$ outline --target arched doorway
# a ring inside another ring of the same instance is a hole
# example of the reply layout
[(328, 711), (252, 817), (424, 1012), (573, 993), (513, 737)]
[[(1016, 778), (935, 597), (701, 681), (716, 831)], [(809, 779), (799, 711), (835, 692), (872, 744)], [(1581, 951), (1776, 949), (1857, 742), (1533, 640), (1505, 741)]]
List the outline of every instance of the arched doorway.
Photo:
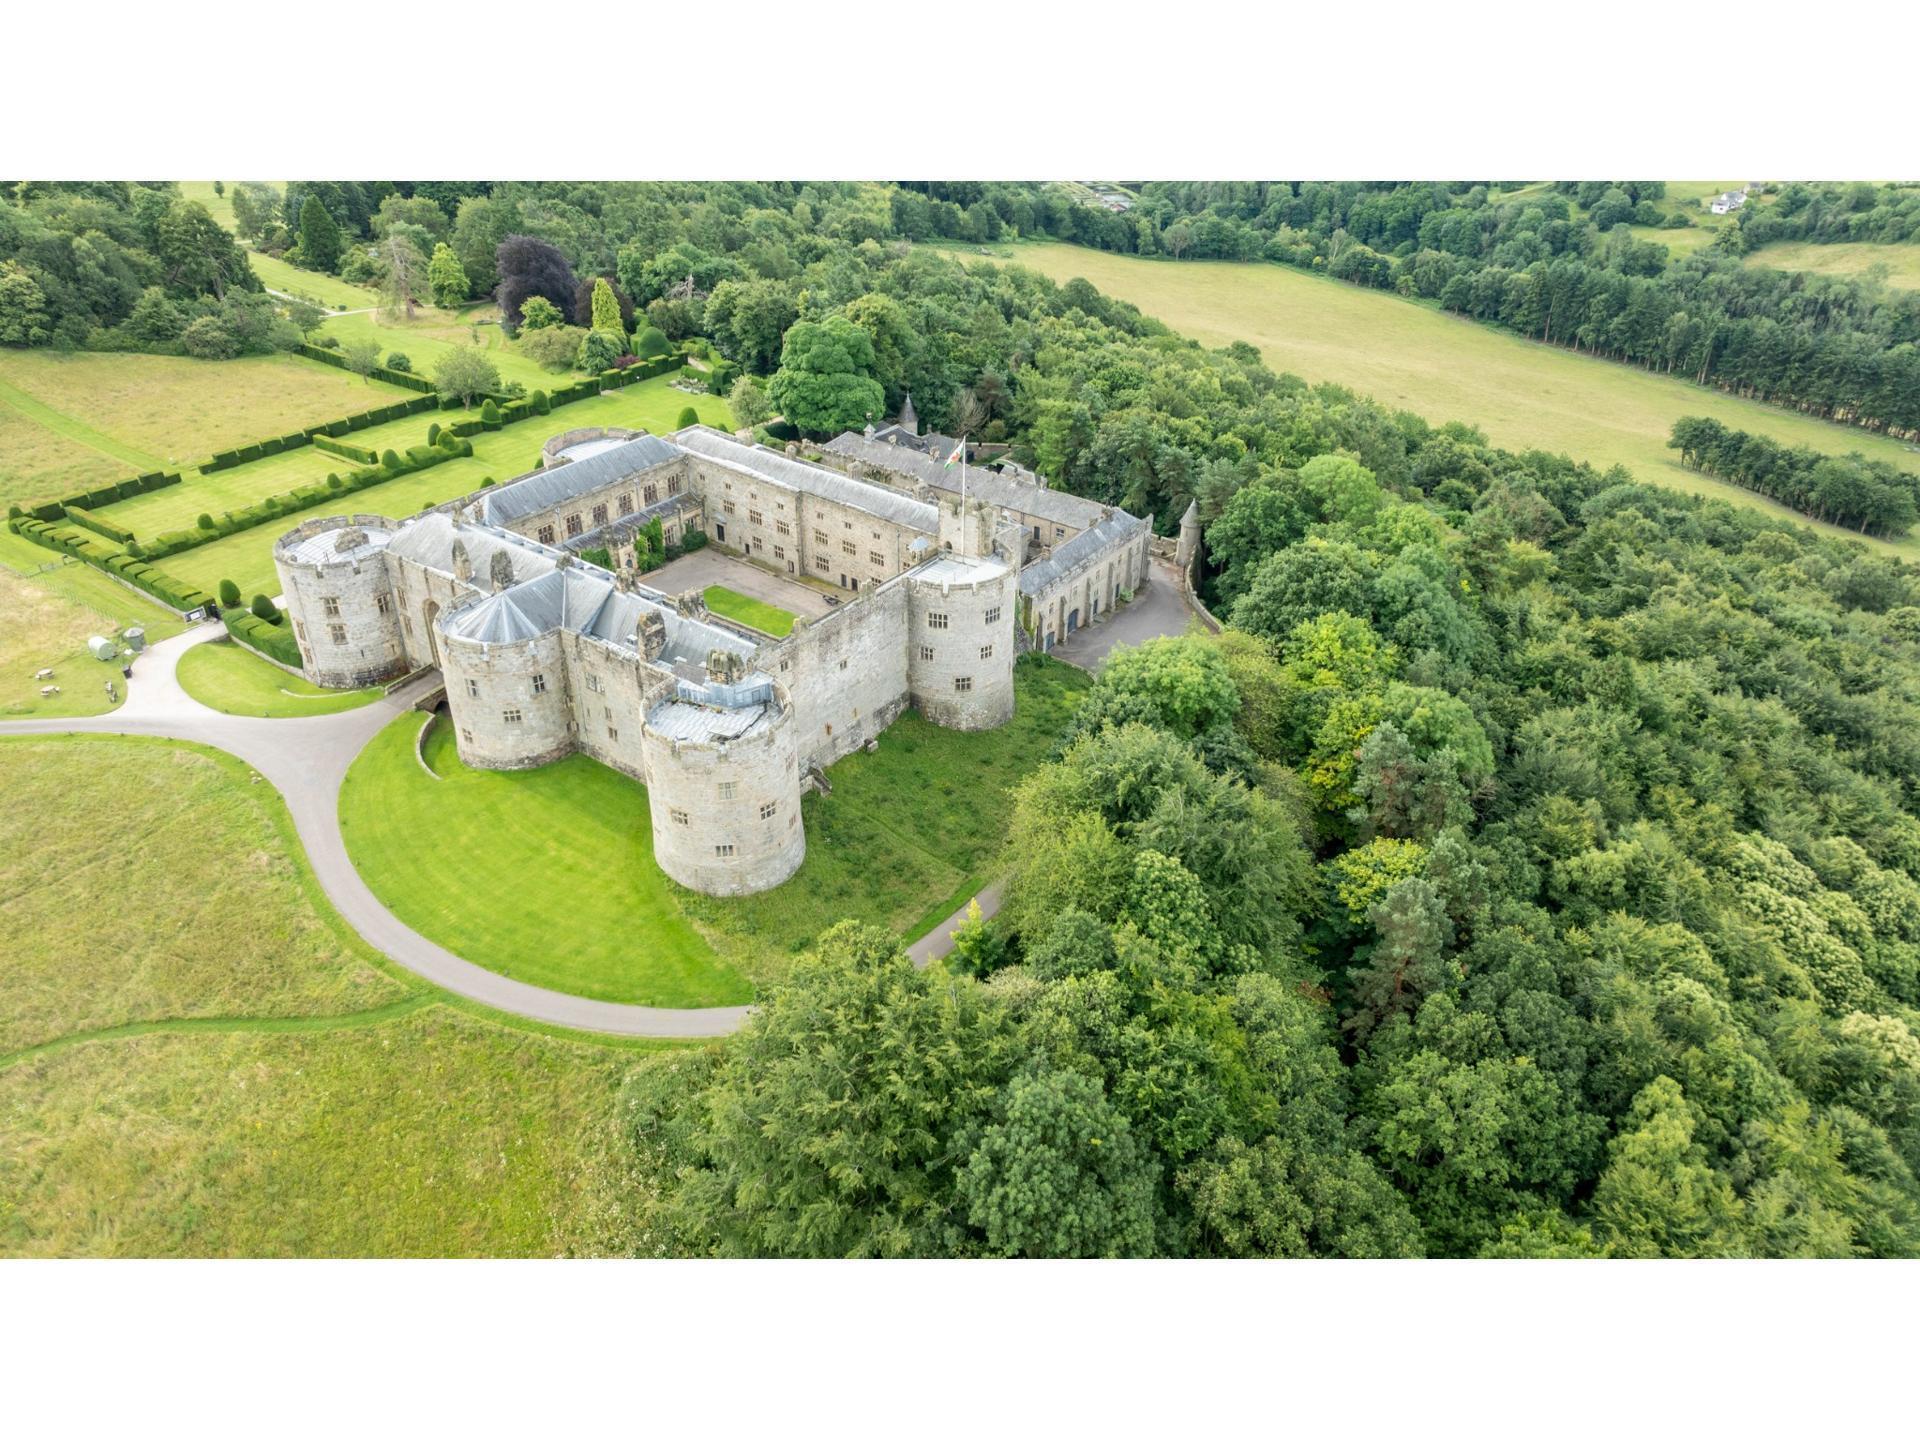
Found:
[(1080, 612), (1077, 608), (1068, 613), (1066, 625), (1066, 633), (1070, 635), (1078, 629)]

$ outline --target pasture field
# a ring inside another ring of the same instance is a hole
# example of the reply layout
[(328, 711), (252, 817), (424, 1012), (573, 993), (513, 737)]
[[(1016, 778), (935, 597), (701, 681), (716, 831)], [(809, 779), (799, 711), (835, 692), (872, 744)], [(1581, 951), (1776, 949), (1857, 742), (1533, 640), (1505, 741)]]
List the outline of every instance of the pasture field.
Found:
[[(136, 591), (83, 564), (62, 558), (7, 533), (0, 536), (7, 543), (0, 551), (0, 718), (97, 715), (117, 706), (107, 699), (103, 681), (113, 679), (122, 698), (127, 690), (119, 675), (119, 664), (98, 662), (85, 648), (87, 638), (97, 634), (111, 636), (129, 624), (144, 627), (150, 644), (179, 632), (186, 623)], [(56, 696), (42, 697), (40, 689), (49, 682), (61, 688)], [(43, 667), (56, 672), (50, 682), (34, 678)]]
[(266, 288), (281, 295), (304, 299), (327, 310), (360, 310), (378, 305), (378, 295), (370, 288), (350, 283), (332, 275), (300, 268), (284, 260), (255, 251), (248, 251), (250, 266)]
[(527, 772), (472, 770), (460, 762), (449, 723), (437, 719), (423, 749), (434, 775), (421, 770), (414, 748), (423, 717), (410, 711), (387, 727), (355, 763), (342, 790), (341, 823), (353, 860), (374, 893), (408, 925), (475, 963), (538, 985), (601, 999), (673, 1007), (729, 1006), (750, 1000), (752, 989), (678, 912), (672, 886), (653, 860), (646, 789), (625, 776), (580, 754)]
[[(106, 479), (199, 462), (215, 451), (395, 401), (412, 393), (286, 354), (215, 361), (141, 354), (57, 354), (47, 350), (0, 350), (0, 405), (38, 428), (106, 456), (114, 465)], [(32, 464), (45, 465), (43, 438), (9, 420), (0, 454), (0, 502), (48, 498), (63, 491), (17, 474), (14, 443)]]
[(230, 192), (233, 182), (223, 182), (223, 192), (216, 194), (213, 180), (177, 182), (182, 197), (188, 200), (197, 201), (207, 209), (211, 217), (224, 229), (234, 231), (234, 223)]
[(709, 609), (717, 614), (777, 638), (783, 638), (791, 632), (796, 618), (792, 613), (719, 585), (706, 587), (703, 597)]
[(1863, 279), (1874, 267), (1886, 267), (1885, 284), (1895, 289), (1920, 289), (1920, 244), (1777, 242), (1745, 256), (1746, 265)]
[(189, 695), (204, 704), (228, 714), (267, 718), (284, 718), (330, 714), (360, 707), (384, 693), (380, 686), (350, 691), (322, 689), (271, 664), (230, 641), (222, 640), (195, 645), (179, 658), (176, 678)]
[(355, 937), (321, 896), (278, 796), (235, 759), (196, 747), (119, 736), (0, 739), (0, 782), (14, 801), (0, 817), (0, 881), (12, 943), (0, 955), (0, 1256), (462, 1256), (621, 1253), (632, 1247), (621, 1221), (621, 1194), (647, 1178), (634, 1173), (614, 1127), (616, 1085), (654, 1045), (569, 1036), (496, 1019), (390, 968)]
[[(661, 376), (562, 407), (553, 413), (472, 437), (475, 453), (347, 496), (337, 509), (400, 518), (478, 489), (487, 477), (503, 483), (536, 467), (543, 442), (564, 429), (591, 426), (621, 426), (663, 433), (674, 428), (681, 407), (692, 403), (706, 423), (731, 429), (731, 414), (723, 397), (689, 394), (670, 388), (670, 376)], [(273, 545), (297, 520), (290, 516), (286, 523), (262, 525), (170, 557), (162, 563), (167, 572), (211, 592), (222, 578), (232, 578), (245, 595), (279, 592), (272, 557)], [(423, 443), (431, 415), (423, 414), (402, 422), (414, 427), (409, 443)], [(210, 480), (244, 476), (250, 465), (200, 478)], [(351, 464), (333, 456), (334, 464), (322, 467), (319, 474)], [(463, 412), (438, 412), (442, 424)], [(300, 514), (298, 520), (327, 512), (317, 509)], [(196, 483), (190, 479), (178, 488), (185, 493)]]
[[(60, 496), (90, 489), (125, 478), (131, 472), (127, 460), (54, 428), (33, 413), (37, 408), (44, 418), (44, 407), (36, 407), (21, 391), (0, 384), (0, 499), (8, 503), (22, 499)], [(27, 409), (15, 407), (24, 400)]]
[(1402, 298), (1272, 264), (1141, 259), (1051, 242), (995, 245), (995, 254), (1063, 281), (1079, 276), (1205, 345), (1251, 342), (1272, 367), (1317, 383), (1335, 383), (1437, 422), (1465, 420), (1503, 448), (1560, 451), (1601, 467), (1621, 463), (1639, 479), (1796, 520), (1906, 558), (1920, 559), (1920, 537), (1881, 542), (1812, 521), (1765, 498), (1683, 467), (1665, 443), (1675, 419), (1688, 415), (1711, 416), (1730, 426), (1831, 453), (1855, 451), (1920, 473), (1920, 455), (1891, 439), (1797, 414), (1672, 377), (1530, 341)]

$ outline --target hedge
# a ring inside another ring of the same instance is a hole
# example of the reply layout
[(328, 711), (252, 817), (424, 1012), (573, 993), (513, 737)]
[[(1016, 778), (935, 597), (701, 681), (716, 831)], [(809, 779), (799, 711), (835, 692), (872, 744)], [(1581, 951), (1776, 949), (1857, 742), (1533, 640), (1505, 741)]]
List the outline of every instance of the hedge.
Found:
[(260, 619), (246, 608), (235, 607), (220, 610), (221, 619), (229, 634), (239, 643), (298, 670), (303, 669), (303, 660), (290, 623), (275, 624)]
[(53, 523), (66, 519), (67, 507), (91, 510), (102, 508), (137, 495), (181, 483), (181, 475), (177, 472), (151, 472), (93, 491), (74, 494), (58, 500), (33, 503), (22, 507), (26, 514), (37, 520)]
[(128, 550), (137, 558), (149, 560), (163, 558), (300, 511), (331, 502), (341, 497), (455, 458), (463, 458), (472, 454), (471, 442), (461, 441), (457, 449), (443, 446), (410, 446), (404, 458), (396, 456), (396, 463), (356, 469), (344, 476), (330, 475), (327, 482), (314, 482), (215, 517), (212, 529), (198, 527), (162, 533), (132, 544)]
[(396, 420), (434, 408), (438, 401), (431, 396), (422, 396), (308, 427), (302, 431), (279, 437), (273, 437), (217, 453), (198, 468), (203, 474), (237, 466), (328, 438)]
[(40, 545), (71, 556), (119, 578), (154, 597), (169, 608), (183, 613), (214, 605), (213, 597), (93, 535), (82, 529), (23, 517), (7, 522), (15, 534)]
[(132, 532), (101, 519), (82, 507), (70, 505), (63, 507), (65, 517), (80, 525), (124, 546), (132, 542), (134, 537)]
[[(399, 371), (377, 365), (369, 373), (369, 378), (434, 397), (438, 404), (438, 390), (429, 380), (407, 371)], [(349, 368), (342, 352), (303, 342), (294, 352), (304, 357), (342, 369)]]
[(339, 440), (329, 435), (315, 435), (312, 442), (316, 448), (368, 465), (377, 463), (378, 457), (375, 451), (368, 447), (356, 445)]

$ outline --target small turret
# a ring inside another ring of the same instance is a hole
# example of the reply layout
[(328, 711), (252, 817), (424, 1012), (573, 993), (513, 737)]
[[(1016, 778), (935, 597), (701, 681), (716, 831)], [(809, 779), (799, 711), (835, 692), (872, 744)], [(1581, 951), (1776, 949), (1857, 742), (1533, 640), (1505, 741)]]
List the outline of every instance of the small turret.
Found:
[(1191, 501), (1181, 520), (1175, 560), (1183, 573), (1190, 573), (1199, 549), (1201, 530), (1196, 500)]
[(918, 438), (921, 432), (918, 418), (912, 402), (910, 392), (906, 392), (897, 422), (900, 427)]

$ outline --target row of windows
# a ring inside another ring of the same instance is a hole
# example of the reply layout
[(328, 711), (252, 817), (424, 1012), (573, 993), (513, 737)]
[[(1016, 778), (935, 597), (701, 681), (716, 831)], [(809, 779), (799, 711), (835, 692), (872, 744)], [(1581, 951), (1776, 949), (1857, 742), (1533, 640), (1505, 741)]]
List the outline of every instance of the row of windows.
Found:
[[(935, 658), (935, 648), (929, 645), (920, 645), (919, 650), (919, 655), (922, 662), (932, 662)], [(988, 660), (992, 658), (995, 647), (991, 644), (980, 646), (979, 655), (980, 660)], [(840, 667), (844, 669), (846, 663), (843, 659)]]
[[(584, 532), (583, 517), (579, 511), (565, 517), (565, 532), (568, 537), (576, 537)], [(631, 491), (618, 495), (616, 507), (619, 516), (628, 516), (634, 514), (635, 502)], [(591, 510), (591, 517), (596, 529), (609, 523), (609, 508), (605, 501), (594, 505)], [(641, 500), (644, 506), (651, 506), (659, 502), (658, 484), (650, 483), (642, 487)], [(537, 526), (536, 537), (542, 544), (553, 544), (556, 537), (553, 524)], [(680, 480), (676, 477), (670, 477), (667, 483), (667, 491), (670, 496), (680, 493)]]
[[(547, 688), (546, 677), (542, 674), (535, 674), (532, 678), (532, 693), (536, 695), (545, 693)], [(476, 680), (470, 677), (465, 682), (469, 698), (479, 698), (479, 688)], [(597, 677), (589, 675), (589, 688), (597, 691), (599, 687)], [(517, 723), (517, 711), (515, 711), (516, 719), (508, 723)]]
[[(679, 807), (670, 807), (669, 813), (671, 822), (676, 825), (685, 827), (690, 825), (690, 813)], [(763, 821), (773, 820), (778, 812), (778, 803), (770, 801), (759, 806), (759, 818)], [(730, 846), (727, 853), (731, 853)]]

